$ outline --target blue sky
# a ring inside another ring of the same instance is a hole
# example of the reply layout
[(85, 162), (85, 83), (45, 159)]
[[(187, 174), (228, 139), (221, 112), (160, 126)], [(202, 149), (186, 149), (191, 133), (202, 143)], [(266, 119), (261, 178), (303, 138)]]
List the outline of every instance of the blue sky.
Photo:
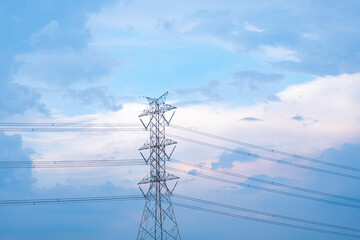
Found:
[[(0, 122), (81, 122), (104, 123), (139, 123), (137, 117), (146, 106), (145, 96), (156, 97), (169, 90), (168, 101), (178, 108), (173, 120), (175, 124), (239, 140), (328, 161), (360, 168), (360, 15), (360, 3), (354, 0), (338, 1), (229, 1), (201, 0), (189, 1), (137, 0), (76, 1), (25, 0), (21, 1), (1, 1), (0, 9)], [(9, 217), (0, 219), (0, 239), (135, 239), (143, 207), (143, 201), (41, 206), (1, 207), (1, 214)], [(43, 198), (140, 194), (136, 183), (146, 175), (147, 168), (142, 166), (124, 168), (68, 169), (0, 169), (0, 199)], [(65, 160), (139, 158), (138, 149), (148, 137), (146, 133), (22, 133), (0, 132), (0, 161)], [(359, 210), (287, 197), (226, 184), (207, 181), (182, 174), (176, 192), (183, 194), (276, 213), (359, 228)], [(174, 155), (177, 159), (219, 167), (242, 174), (351, 197), (360, 198), (360, 186), (357, 181), (280, 165), (178, 140), (178, 145)], [(342, 237), (291, 229), (192, 211), (175, 207), (182, 239), (342, 239)], [(203, 138), (170, 128), (169, 133), (192, 137), (256, 154), (272, 155), (207, 138)], [(308, 166), (333, 169), (312, 163)], [(290, 160), (302, 164), (310, 164), (300, 160)], [(192, 171), (192, 167), (182, 167), (187, 171)]]

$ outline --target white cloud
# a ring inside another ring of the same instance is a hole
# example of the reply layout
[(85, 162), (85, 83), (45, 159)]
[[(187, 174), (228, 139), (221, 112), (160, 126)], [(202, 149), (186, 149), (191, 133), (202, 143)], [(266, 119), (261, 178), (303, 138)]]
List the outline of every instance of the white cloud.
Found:
[[(259, 145), (272, 147), (281, 150), (312, 157), (316, 157), (323, 151), (329, 148), (337, 148), (346, 143), (356, 143), (360, 142), (360, 80), (360, 74), (352, 74), (317, 78), (310, 82), (291, 86), (277, 94), (280, 100), (276, 102), (263, 102), (252, 106), (240, 107), (229, 107), (225, 105), (210, 106), (205, 104), (185, 107), (178, 109), (173, 120), (175, 124)], [(140, 158), (137, 149), (148, 139), (148, 132), (134, 133), (118, 132), (120, 133), (83, 134), (73, 134), (67, 133), (43, 135), (41, 139), (27, 137), (25, 143), (39, 152), (42, 159), (55, 159)], [(138, 115), (146, 105), (139, 104), (124, 104), (124, 108), (119, 111), (105, 114), (97, 114), (66, 118), (60, 116), (53, 116), (57, 121), (78, 122), (113, 123), (138, 123)], [(245, 175), (255, 175), (264, 174), (274, 177), (283, 177), (293, 179), (300, 179), (307, 172), (260, 160), (246, 162), (238, 162), (234, 164), (234, 169)], [(135, 187), (137, 182), (144, 176), (147, 166), (141, 169), (135, 168), (130, 174), (128, 169), (118, 168), (104, 170), (83, 170), (78, 173), (78, 178), (88, 180), (89, 173), (97, 177), (93, 182), (101, 182), (112, 179), (120, 185)], [(217, 162), (223, 151), (202, 146), (179, 140), (173, 158), (196, 163), (202, 163), (210, 166), (211, 162)], [(66, 183), (66, 179), (71, 176), (71, 171), (64, 169), (57, 179), (48, 180), (49, 172), (44, 170), (37, 175), (40, 180), (40, 185), (53, 183), (57, 181)], [(233, 148), (239, 148), (239, 146), (221, 141), (189, 134), (172, 128), (167, 128), (168, 133), (191, 137)], [(263, 121), (241, 121), (245, 116), (253, 116)], [(297, 114), (304, 116), (304, 121), (295, 121), (291, 118)], [(187, 166), (180, 168), (190, 170)], [(126, 180), (121, 180), (124, 175)], [(307, 161), (301, 164), (309, 164)]]
[[(352, 14), (342, 17), (335, 14), (329, 18), (334, 20), (329, 22), (327, 10), (331, 9), (333, 5), (323, 6), (326, 11), (320, 11), (322, 16), (314, 19), (316, 9), (309, 5), (300, 6), (292, 1), (263, 4), (246, 1), (208, 1), (204, 2), (196, 0), (185, 4), (175, 1), (149, 1), (119, 1), (104, 8), (99, 12), (90, 14), (86, 25), (92, 36), (92, 44), (99, 46), (110, 46), (113, 50), (114, 46), (142, 46), (146, 45), (152, 48), (172, 45), (177, 47), (183, 43), (203, 43), (218, 46), (238, 54), (250, 55), (264, 61), (276, 62), (281, 61), (291, 61), (297, 64), (291, 63), (280, 64), (276, 66), (286, 70), (320, 75), (358, 72), (358, 54), (357, 44), (349, 42), (345, 39), (358, 39), (354, 26), (345, 31), (343, 26), (354, 18)], [(298, 11), (304, 13), (303, 18), (296, 18), (291, 14)], [(255, 20), (261, 27), (250, 24)], [(272, 14), (280, 17), (268, 19)], [(326, 28), (322, 27), (330, 24), (332, 27)], [(335, 37), (339, 35), (343, 36), (341, 38)]]
[(260, 56), (260, 58), (262, 58), (267, 61), (274, 62), (282, 61), (286, 61), (301, 62), (301, 60), (298, 56), (297, 52), (294, 50), (289, 49), (282, 46), (277, 46), (261, 45), (259, 49), (259, 50), (254, 54)]
[(264, 29), (261, 29), (255, 26), (250, 24), (247, 22), (245, 22), (244, 25), (244, 29), (248, 31), (256, 32), (260, 33), (264, 31)]

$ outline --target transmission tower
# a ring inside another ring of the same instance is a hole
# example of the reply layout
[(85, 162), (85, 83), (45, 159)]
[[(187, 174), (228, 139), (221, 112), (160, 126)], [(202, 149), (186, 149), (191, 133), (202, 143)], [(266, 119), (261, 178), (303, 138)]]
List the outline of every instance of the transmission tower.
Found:
[[(144, 126), (150, 133), (150, 138), (139, 150), (146, 163), (150, 166), (150, 173), (138, 183), (140, 189), (146, 200), (137, 237), (138, 240), (153, 239), (157, 240), (174, 239), (176, 240), (181, 239), (171, 200), (171, 196), (177, 183), (175, 183), (173, 188), (170, 190), (167, 184), (167, 181), (179, 179), (178, 177), (166, 172), (166, 163), (170, 158), (175, 149), (176, 142), (165, 137), (165, 126), (169, 124), (175, 112), (173, 112), (169, 120), (166, 120), (165, 113), (177, 108), (165, 103), (168, 92), (157, 98), (147, 98), (149, 105), (139, 116), (140, 120)], [(147, 183), (149, 186), (146, 195), (140, 186)], [(166, 154), (166, 147), (170, 145), (174, 145), (170, 154)], [(144, 150), (149, 150), (149, 155), (146, 159), (142, 152)], [(146, 125), (141, 119), (146, 116), (150, 118)]]

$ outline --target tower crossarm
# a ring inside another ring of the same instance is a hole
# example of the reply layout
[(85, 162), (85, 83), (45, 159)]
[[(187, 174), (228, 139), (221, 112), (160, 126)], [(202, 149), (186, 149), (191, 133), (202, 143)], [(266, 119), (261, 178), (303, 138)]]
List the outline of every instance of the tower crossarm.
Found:
[(170, 139), (164, 139), (166, 140), (162, 143), (157, 143), (157, 145), (152, 146), (150, 142), (146, 142), (143, 146), (139, 148), (139, 151), (145, 150), (149, 149), (153, 147), (165, 147), (171, 145), (177, 144), (177, 142)]

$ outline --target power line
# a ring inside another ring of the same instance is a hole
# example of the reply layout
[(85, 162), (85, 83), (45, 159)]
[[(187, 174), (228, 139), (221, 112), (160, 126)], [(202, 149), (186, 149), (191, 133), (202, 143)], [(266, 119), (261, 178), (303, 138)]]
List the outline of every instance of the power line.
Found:
[[(57, 129), (55, 131), (128, 131), (137, 130), (141, 131), (145, 129), (143, 129), (140, 124), (134, 123), (115, 124), (113, 123), (63, 123), (47, 122), (19, 123), (5, 122), (0, 124), (0, 131), (53, 131), (45, 127), (56, 127)], [(257, 149), (290, 157), (327, 165), (348, 170), (360, 172), (360, 169), (352, 167), (307, 157), (282, 151), (253, 144), (224, 137), (180, 126), (171, 124), (169, 126), (174, 128), (204, 136), (213, 138), (237, 144)], [(71, 127), (71, 130), (64, 128), (59, 128), (60, 127)], [(86, 128), (88, 127), (92, 130), (86, 130), (82, 128)], [(139, 127), (140, 129), (134, 128)]]
[[(0, 169), (15, 168), (62, 168), (85, 167), (96, 167), (119, 166), (143, 166), (147, 164), (141, 159), (125, 159), (121, 160), (78, 160), (56, 161), (43, 161), (0, 161)], [(353, 198), (309, 189), (294, 186), (275, 182), (257, 178), (251, 177), (246, 176), (235, 173), (230, 172), (219, 169), (215, 169), (208, 167), (194, 164), (182, 161), (171, 159), (171, 162), (179, 164), (184, 165), (195, 167), (227, 175), (268, 184), (275, 186), (278, 186), (290, 189), (302, 191), (315, 194), (337, 198), (350, 201), (360, 202), (360, 199)]]
[(322, 164), (330, 166), (344, 169), (354, 171), (360, 172), (360, 169), (358, 168), (353, 167), (334, 163), (322, 160), (312, 158), (286, 152), (270, 148), (257, 145), (245, 142), (232, 139), (212, 134), (180, 126), (171, 124), (170, 127), (181, 130), (193, 133), (200, 135), (217, 139), (228, 142), (237, 144), (256, 149), (265, 151), (282, 155), (294, 158), (308, 161)]
[[(0, 200), (0, 206), (15, 206), (28, 205), (32, 206), (39, 205), (45, 205), (75, 203), (105, 202), (116, 201), (121, 201), (142, 200), (145, 198), (141, 195), (128, 195), (124, 196), (114, 196), (92, 197), (64, 198), (31, 199), (13, 200)], [(338, 235), (350, 237), (360, 238), (360, 236), (346, 233), (327, 230), (304, 226), (273, 221), (231, 213), (199, 207), (181, 203), (173, 203), (173, 205), (185, 208), (202, 211), (215, 214), (232, 217), (239, 218), (246, 220), (255, 221), (263, 223), (272, 224), (293, 228), (318, 232)], [(229, 205), (196, 198), (176, 194), (174, 196), (178, 198), (220, 207), (253, 213), (294, 221), (306, 223), (326, 227), (359, 232), (359, 229), (352, 228), (336, 225), (319, 222), (297, 218), (290, 217), (266, 212)]]
[[(142, 159), (126, 159), (122, 160), (95, 160), (65, 161), (32, 161), (34, 162), (26, 161), (0, 161), (0, 169), (7, 168), (61, 168), (84, 167), (96, 167), (119, 166), (142, 166), (146, 165)], [(177, 160), (170, 160), (173, 162), (184, 165), (192, 166), (200, 168), (204, 168), (211, 171), (232, 176), (244, 178), (245, 179), (256, 180), (259, 182), (270, 184), (276, 186), (286, 187), (290, 189), (300, 190), (321, 195), (339, 198), (346, 200), (354, 201), (359, 202), (359, 199), (351, 198), (339, 195), (321, 192), (313, 190), (296, 187), (289, 185), (279, 183), (251, 177), (248, 177), (234, 173), (229, 172), (217, 169), (214, 169), (206, 167)], [(188, 173), (188, 172), (173, 168), (168, 168), (175, 171), (182, 171), (182, 173)], [(217, 180), (221, 179), (210, 176), (204, 175), (204, 176), (212, 178), (212, 180)], [(236, 183), (237, 186), (241, 183), (231, 181), (232, 184)], [(251, 187), (253, 185), (243, 184), (247, 187)], [(189, 174), (191, 175), (200, 176), (199, 174)], [(222, 179), (220, 180), (228, 182), (229, 184), (228, 180)], [(283, 192), (287, 195), (289, 193)], [(303, 196), (307, 198), (309, 196)]]
[[(145, 198), (141, 195), (127, 195), (123, 196), (113, 196), (91, 197), (65, 198), (28, 199), (4, 200), (0, 200), (0, 206), (15, 206), (28, 205), (32, 206), (39, 205), (45, 205), (75, 203), (105, 202), (116, 201), (121, 201), (142, 200)], [(215, 202), (181, 195), (175, 194), (174, 197), (204, 204), (210, 205), (257, 214), (287, 220), (305, 223), (315, 225), (331, 228), (333, 228), (350, 231), (360, 232), (359, 229), (325, 223), (315, 221), (292, 217), (272, 213), (251, 209)], [(173, 203), (173, 205), (190, 209), (197, 210), (220, 215), (244, 219), (245, 220), (255, 221), (263, 223), (272, 224), (293, 228), (318, 232), (339, 235), (349, 237), (360, 238), (360, 236), (346, 233), (327, 230), (304, 226), (273, 221), (231, 213), (191, 205), (180, 203)]]
[(45, 205), (52, 204), (73, 203), (98, 202), (116, 201), (137, 200), (142, 200), (145, 198), (141, 195), (129, 195), (125, 196), (113, 196), (93, 197), (89, 197), (67, 198), (58, 198), (38, 199), (34, 199), (12, 200), (0, 200), (0, 206), (7, 206), (28, 205)]
[[(65, 161), (35, 161), (31, 162), (21, 161), (13, 161), (15, 162), (7, 161), (0, 161), (0, 169), (9, 168), (61, 168), (84, 167), (95, 167), (118, 166), (142, 166), (147, 165), (140, 159), (126, 159), (122, 160), (95, 160)], [(250, 188), (286, 195), (301, 198), (333, 204), (349, 207), (360, 208), (360, 206), (328, 200), (294, 193), (291, 193), (279, 190), (262, 187), (257, 186), (234, 181), (216, 177), (206, 175), (198, 173), (193, 173), (186, 171), (170, 167), (168, 167), (169, 170), (200, 177), (207, 179), (223, 182)], [(331, 194), (307, 189), (301, 189), (311, 193), (315, 193), (327, 196), (335, 197), (358, 202), (359, 199), (350, 198), (338, 195)], [(206, 167), (207, 170), (212, 170), (215, 172), (226, 173), (238, 177), (242, 175), (232, 173), (218, 170), (211, 169)], [(174, 161), (180, 162), (185, 165), (199, 167), (198, 165), (187, 163), (181, 161), (175, 160), (171, 160)], [(279, 185), (281, 186), (285, 184), (278, 184), (280, 183), (270, 182), (275, 186)], [(297, 187), (286, 185), (289, 188), (293, 188), (298, 190)], [(258, 179), (261, 182), (269, 182), (269, 181)], [(244, 178), (249, 179), (249, 176)]]
[(209, 209), (180, 203), (175, 203), (174, 201), (173, 205), (184, 208), (206, 212), (215, 214), (225, 216), (246, 220), (258, 222), (275, 225), (292, 228), (310, 231), (335, 235), (347, 237), (357, 238), (360, 239), (359, 235), (350, 234), (346, 233), (327, 230), (304, 226), (280, 222), (269, 220), (253, 217), (246, 216), (227, 212)]
[(214, 172), (234, 177), (236, 177), (244, 179), (263, 183), (271, 185), (276, 186), (287, 188), (289, 189), (301, 191), (309, 193), (316, 194), (329, 197), (337, 198), (350, 201), (360, 202), (360, 199), (329, 193), (323, 192), (321, 191), (304, 188), (290, 185), (276, 182), (262, 179), (261, 178), (251, 177), (223, 170), (196, 164), (191, 163), (183, 161), (172, 159), (171, 158), (170, 162), (183, 165), (194, 167), (201, 169), (203, 169)]
[(260, 159), (277, 163), (305, 169), (324, 173), (339, 176), (353, 179), (360, 180), (360, 177), (358, 176), (348, 174), (335, 171), (317, 168), (300, 164), (286, 161), (264, 156), (259, 155), (243, 151), (233, 149), (201, 141), (172, 134), (167, 134), (167, 135), (172, 137), (178, 139), (198, 144), (230, 152), (250, 157)]
[(46, 160), (36, 161), (0, 161), (0, 169), (9, 168), (61, 168), (84, 167), (95, 167), (118, 166), (129, 166), (146, 165), (142, 159), (123, 159), (121, 160), (79, 160), (53, 161)]
[(15, 127), (13, 126), (22, 127), (142, 127), (141, 124), (137, 123), (97, 123), (77, 122), (0, 122), (0, 127)]
[(5, 131), (28, 132), (92, 132), (115, 131), (146, 131), (140, 124), (132, 123), (95, 123), (73, 122), (65, 122), (61, 123), (49, 122), (31, 122), (27, 123), (23, 122), (2, 122), (0, 125), (0, 131)]
[(128, 131), (147, 131), (143, 128), (131, 127), (91, 127), (92, 128), (84, 127), (64, 127), (60, 128), (42, 127), (0, 127), (0, 131), (4, 131), (23, 132), (107, 132)]
[(201, 199), (182, 195), (176, 194), (172, 195), (177, 198), (186, 200), (205, 204), (235, 210), (237, 210), (250, 213), (257, 214), (269, 217), (277, 218), (287, 220), (298, 222), (326, 227), (333, 228), (350, 231), (360, 232), (360, 229), (343, 226), (332, 224), (325, 223), (316, 221), (299, 218), (282, 215), (263, 211), (246, 208), (227, 204), (222, 203), (218, 202)]
[(199, 173), (195, 173), (178, 169), (170, 167), (167, 169), (177, 172), (206, 179), (211, 180), (217, 181), (229, 184), (245, 187), (258, 190), (263, 191), (279, 194), (294, 197), (309, 200), (325, 203), (342, 206), (351, 208), (360, 209), (360, 206), (352, 204), (339, 202), (320, 198), (304, 195), (296, 193), (286, 192), (281, 190), (268, 188), (240, 182), (225, 179), (207, 175)]

